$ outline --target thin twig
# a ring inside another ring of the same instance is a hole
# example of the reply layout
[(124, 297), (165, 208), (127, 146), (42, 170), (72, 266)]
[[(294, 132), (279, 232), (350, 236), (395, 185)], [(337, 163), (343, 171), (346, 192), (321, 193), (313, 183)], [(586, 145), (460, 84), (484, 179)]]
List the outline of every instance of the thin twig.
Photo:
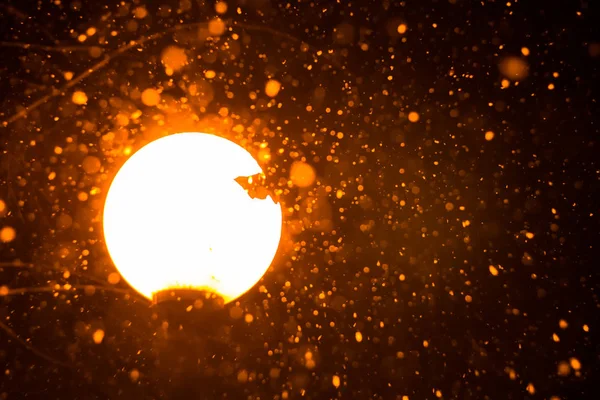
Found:
[(9, 267), (10, 268), (32, 268), (34, 264), (19, 262), (21, 261), (13, 261), (9, 262), (0, 262), (0, 268), (5, 268)]
[[(111, 287), (102, 287), (91, 285), (73, 285), (75, 286), (68, 287), (62, 286), (58, 288), (54, 287), (33, 287), (10, 289), (1, 295), (0, 296), (21, 295), (31, 293), (56, 292), (66, 292), (74, 290), (84, 290), (91, 287), (98, 290), (112, 291), (119, 293), (123, 293), (129, 295), (133, 293), (126, 289)], [(47, 354), (37, 349), (29, 342), (20, 338), (12, 328), (0, 321), (0, 329), (4, 331), (12, 338), (22, 345), (34, 354), (44, 359), (53, 363), (67, 368), (71, 368), (71, 366), (54, 358)]]
[(32, 287), (28, 287), (12, 289), (8, 289), (8, 291), (4, 292), (4, 296), (18, 295), (22, 295), (32, 293), (64, 292), (69, 292), (75, 290), (85, 290), (90, 288), (94, 288), (95, 290), (108, 291), (130, 295), (136, 295), (140, 297), (142, 296), (130, 290), (121, 288), (108, 286), (86, 285), (64, 285), (57, 288), (52, 286)]
[(86, 52), (95, 47), (102, 48), (99, 46), (51, 46), (38, 44), (34, 44), (21, 42), (12, 42), (0, 41), (0, 47), (9, 47), (20, 48), (25, 50), (29, 50), (33, 49), (46, 51), (49, 52), (60, 52), (64, 53), (81, 51)]
[(313, 47), (301, 41), (301, 40), (290, 34), (283, 32), (281, 32), (273, 28), (265, 26), (250, 24), (235, 21), (233, 24), (234, 26), (238, 26), (244, 29), (258, 31), (268, 33), (274, 36), (282, 37), (292, 41), (306, 44), (309, 48)]
[(19, 337), (14, 330), (7, 325), (0, 321), (0, 329), (4, 330), (8, 335), (34, 354), (50, 362), (67, 368), (71, 368), (71, 366), (63, 362), (56, 359), (45, 353), (41, 351), (36, 349), (33, 345)]

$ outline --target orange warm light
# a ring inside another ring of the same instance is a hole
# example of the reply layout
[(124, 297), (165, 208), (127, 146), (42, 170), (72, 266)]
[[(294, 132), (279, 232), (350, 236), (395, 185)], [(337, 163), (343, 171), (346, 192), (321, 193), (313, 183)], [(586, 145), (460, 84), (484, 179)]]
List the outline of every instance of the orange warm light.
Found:
[(109, 189), (104, 210), (104, 236), (110, 256), (124, 279), (135, 289), (149, 299), (158, 292), (170, 289), (188, 288), (208, 291), (220, 295), (226, 303), (235, 299), (252, 287), (264, 274), (275, 256), (281, 235), (282, 219), (281, 207), (269, 195), (265, 199), (253, 198), (234, 179), (263, 173), (260, 166), (246, 150), (231, 141), (206, 133), (182, 133), (161, 138), (150, 143), (131, 156), (119, 171)]

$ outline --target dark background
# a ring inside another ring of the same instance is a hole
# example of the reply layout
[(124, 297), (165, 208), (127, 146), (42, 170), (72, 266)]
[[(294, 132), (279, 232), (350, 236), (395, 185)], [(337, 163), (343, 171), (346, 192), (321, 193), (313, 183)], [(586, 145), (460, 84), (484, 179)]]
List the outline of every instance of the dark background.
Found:
[[(46, 1), (4, 1), (0, 6), (0, 199), (5, 205), (0, 224), (15, 229), (16, 238), (0, 245), (0, 399), (151, 399), (155, 398), (310, 399), (591, 399), (598, 371), (598, 285), (594, 247), (598, 239), (598, 70), (600, 59), (599, 15), (592, 1), (535, 2), (475, 1), (324, 1), (280, 2), (264, 0), (231, 1), (222, 17), (229, 30), (221, 35), (206, 35), (208, 22), (217, 17), (213, 1)], [(162, 325), (162, 315), (117, 278), (101, 238), (101, 213), (104, 195), (126, 152), (163, 135), (188, 130), (215, 132), (241, 144), (257, 155), (264, 142), (272, 155), (266, 166), (272, 187), (281, 189), (286, 221), (280, 253), (259, 285), (218, 313), (196, 315), (181, 331)], [(302, 159), (316, 170), (318, 179), (307, 189), (288, 184), (291, 163)], [(518, 57), (527, 67), (527, 77), (503, 89), (500, 65), (509, 57)], [(168, 45), (184, 49), (188, 63), (169, 77), (161, 56)], [(162, 90), (158, 106), (144, 105), (139, 94), (148, 87)], [(274, 100), (263, 93), (268, 78), (278, 80), (283, 86)], [(86, 92), (87, 105), (73, 104), (74, 91)], [(81, 43), (77, 38), (92, 26), (96, 32)], [(420, 115), (418, 123), (407, 120), (412, 110)], [(396, 29), (401, 22), (409, 28), (401, 36)], [(205, 78), (206, 70), (216, 71), (216, 78)]]

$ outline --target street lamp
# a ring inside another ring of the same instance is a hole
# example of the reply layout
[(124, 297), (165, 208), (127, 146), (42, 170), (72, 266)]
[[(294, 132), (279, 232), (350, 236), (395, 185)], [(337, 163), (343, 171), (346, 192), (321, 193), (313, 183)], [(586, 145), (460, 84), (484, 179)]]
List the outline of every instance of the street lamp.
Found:
[(228, 140), (211, 134), (193, 132), (170, 135), (151, 142), (132, 155), (116, 174), (107, 195), (103, 218), (104, 235), (109, 254), (122, 277), (138, 292), (155, 303), (171, 300), (183, 300), (198, 308), (210, 302), (225, 304), (239, 297), (253, 286), (264, 274), (275, 256), (281, 235), (282, 214), (280, 205), (269, 195), (263, 198), (253, 196), (239, 182), (240, 178), (250, 180), (262, 174), (260, 166), (247, 150)]

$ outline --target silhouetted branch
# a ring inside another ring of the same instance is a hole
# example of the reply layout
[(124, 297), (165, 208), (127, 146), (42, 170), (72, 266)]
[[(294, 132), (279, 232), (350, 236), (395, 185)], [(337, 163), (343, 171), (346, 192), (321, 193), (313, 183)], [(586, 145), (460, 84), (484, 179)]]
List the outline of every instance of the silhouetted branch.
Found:
[(22, 345), (34, 354), (50, 362), (67, 368), (71, 368), (71, 366), (63, 362), (58, 360), (43, 352), (37, 349), (31, 344), (25, 340), (21, 339), (9, 326), (0, 321), (0, 328), (8, 334), (12, 338)]
[(26, 50), (41, 50), (49, 52), (60, 52), (64, 53), (81, 51), (86, 52), (95, 47), (100, 47), (98, 46), (52, 46), (19, 42), (10, 42), (2, 41), (0, 43), (0, 47), (9, 47), (20, 48)]
[(0, 268), (32, 268), (34, 264), (19, 262), (21, 261), (12, 261), (10, 262), (0, 262)]
[[(203, 26), (207, 22), (198, 22), (178, 25), (164, 31), (152, 34), (148, 36), (144, 36), (125, 45), (120, 47), (104, 57), (101, 61), (95, 64), (73, 79), (65, 84), (60, 89), (52, 88), (51, 92), (21, 110), (3, 122), (5, 127), (26, 115), (51, 99), (60, 95), (64, 95), (68, 90), (81, 82), (85, 79), (105, 66), (113, 59), (133, 48), (140, 46), (149, 41), (156, 40), (172, 32)], [(234, 25), (247, 30), (252, 30), (264, 32), (290, 40), (301, 43), (303, 42), (291, 35), (277, 31), (271, 28), (255, 25), (236, 22)], [(312, 48), (308, 44), (304, 44), (309, 48)], [(230, 19), (227, 23), (232, 24)], [(325, 52), (324, 56), (329, 57)]]
[(65, 292), (68, 292), (76, 290), (90, 290), (90, 289), (103, 291), (107, 291), (142, 297), (142, 296), (130, 290), (116, 287), (108, 286), (86, 285), (67, 285), (69, 284), (58, 287), (49, 286), (35, 287), (27, 287), (12, 289), (10, 289), (2, 294), (6, 296), (17, 295), (21, 295), (33, 293)]

